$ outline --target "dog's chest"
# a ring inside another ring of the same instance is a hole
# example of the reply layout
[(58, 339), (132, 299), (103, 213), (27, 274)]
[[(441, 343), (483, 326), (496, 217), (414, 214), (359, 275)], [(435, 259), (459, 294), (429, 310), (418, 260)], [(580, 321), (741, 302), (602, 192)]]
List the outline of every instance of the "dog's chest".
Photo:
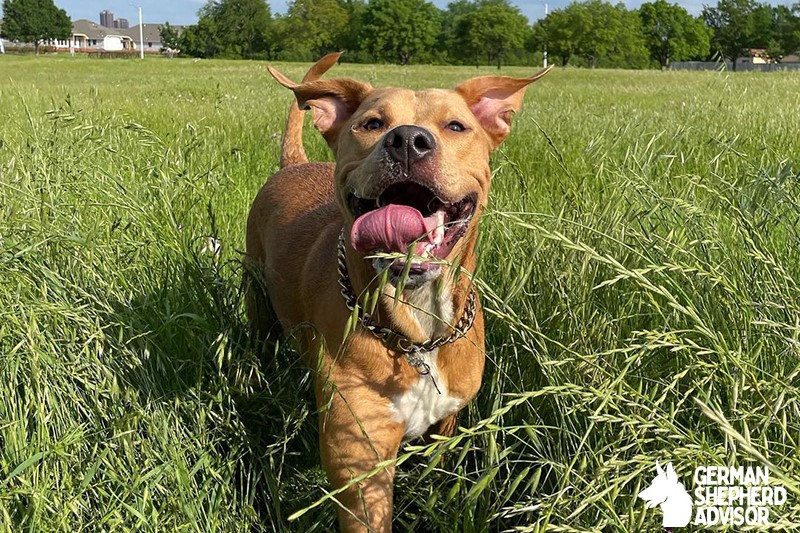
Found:
[(404, 439), (409, 440), (423, 435), (431, 425), (456, 412), (461, 406), (461, 399), (448, 394), (447, 384), (437, 365), (438, 349), (422, 356), (430, 368), (430, 375), (420, 375), (414, 384), (404, 392), (392, 398), (391, 408), (396, 420), (405, 423)]

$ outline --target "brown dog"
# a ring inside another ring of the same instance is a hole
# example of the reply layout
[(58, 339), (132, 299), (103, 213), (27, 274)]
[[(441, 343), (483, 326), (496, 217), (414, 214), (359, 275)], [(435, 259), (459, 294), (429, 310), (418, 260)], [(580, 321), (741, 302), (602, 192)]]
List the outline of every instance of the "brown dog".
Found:
[[(340, 525), (344, 531), (391, 531), (394, 467), (377, 468), (381, 462), (395, 458), (401, 442), (430, 433), (451, 434), (457, 412), (478, 392), (484, 364), (484, 319), (470, 278), (476, 264), (475, 249), (479, 216), (487, 202), (490, 183), (489, 155), (510, 132), (511, 114), (520, 108), (526, 87), (547, 73), (547, 69), (525, 80), (499, 76), (476, 77), (451, 90), (375, 89), (368, 84), (350, 79), (319, 80), (338, 59), (339, 53), (322, 58), (298, 85), (270, 67), (274, 79), (294, 92), (297, 102), (291, 108), (281, 155), (281, 170), (267, 181), (254, 202), (247, 224), (247, 257), (249, 268), (263, 283), (264, 291), (251, 290), (247, 311), (255, 330), (268, 335), (277, 320), (284, 332), (293, 332), (308, 363), (317, 369), (315, 388), (319, 416), (321, 457), (334, 488), (349, 487), (338, 495)], [(308, 163), (302, 145), (302, 108), (312, 109), (314, 122), (335, 155), (336, 163)], [(356, 483), (351, 480), (379, 470)]]

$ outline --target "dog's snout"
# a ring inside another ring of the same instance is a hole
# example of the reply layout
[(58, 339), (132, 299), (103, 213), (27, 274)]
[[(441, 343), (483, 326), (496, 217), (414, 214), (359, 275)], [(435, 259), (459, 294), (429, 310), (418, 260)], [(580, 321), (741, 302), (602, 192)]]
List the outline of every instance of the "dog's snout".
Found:
[(395, 128), (386, 134), (384, 141), (384, 147), (388, 154), (395, 160), (408, 166), (423, 159), (434, 151), (436, 146), (436, 142), (432, 134), (426, 129), (416, 126), (404, 125)]

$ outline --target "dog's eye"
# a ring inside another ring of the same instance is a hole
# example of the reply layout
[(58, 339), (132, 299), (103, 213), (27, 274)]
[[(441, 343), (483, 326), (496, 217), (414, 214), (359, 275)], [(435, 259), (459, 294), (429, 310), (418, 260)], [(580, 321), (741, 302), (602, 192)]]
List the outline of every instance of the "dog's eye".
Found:
[(447, 124), (446, 129), (448, 129), (455, 132), (462, 132), (466, 130), (466, 127), (461, 123), (457, 121), (451, 121), (451, 122)]
[(375, 130), (382, 128), (384, 125), (383, 121), (377, 118), (371, 118), (364, 123), (363, 128), (368, 131)]

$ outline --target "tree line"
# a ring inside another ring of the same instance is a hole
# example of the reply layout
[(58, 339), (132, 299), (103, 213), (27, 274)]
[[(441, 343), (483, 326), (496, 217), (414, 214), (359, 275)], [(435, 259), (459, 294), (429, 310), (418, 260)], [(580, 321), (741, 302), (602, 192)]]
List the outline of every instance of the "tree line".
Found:
[(194, 57), (257, 58), (292, 61), (311, 61), (331, 51), (345, 50), (348, 62), (369, 62), (495, 65), (540, 63), (545, 49), (552, 61), (564, 65), (618, 68), (638, 68), (667, 67), (672, 61), (699, 60), (722, 56), (734, 61), (752, 49), (762, 49), (773, 62), (800, 49), (800, 4), (774, 6), (752, 0), (719, 0), (716, 6), (706, 6), (697, 18), (678, 5), (660, 0), (645, 3), (631, 11), (622, 3), (612, 4), (603, 0), (576, 2), (552, 12), (532, 25), (519, 9), (507, 0), (455, 0), (442, 10), (427, 0), (292, 0), (285, 15), (273, 14), (266, 0), (211, 0), (200, 10), (198, 23), (185, 29), (174, 42), (183, 53)]
[[(673, 61), (724, 57), (734, 62), (756, 48), (773, 62), (800, 50), (800, 3), (774, 6), (754, 0), (718, 0), (717, 6), (706, 6), (697, 18), (678, 5), (662, 0), (643, 3), (638, 9), (628, 10), (623, 3), (613, 4), (603, 0), (576, 1), (531, 24), (518, 8), (506, 0), (455, 0), (442, 10), (426, 0), (292, 0), (286, 14), (273, 14), (266, 0), (210, 0), (198, 11), (199, 22), (178, 32), (166, 23), (162, 31), (162, 45), (193, 57), (240, 58), (298, 61), (312, 61), (331, 51), (345, 51), (348, 62), (367, 62), (496, 65), (508, 64), (529, 65), (541, 63), (545, 51), (552, 60), (562, 65), (616, 68), (639, 68), (666, 67)], [(0, 34), (7, 39), (38, 43), (51, 39), (68, 39), (72, 25), (63, 9), (58, 9), (51, 0), (3, 0), (3, 17)]]

